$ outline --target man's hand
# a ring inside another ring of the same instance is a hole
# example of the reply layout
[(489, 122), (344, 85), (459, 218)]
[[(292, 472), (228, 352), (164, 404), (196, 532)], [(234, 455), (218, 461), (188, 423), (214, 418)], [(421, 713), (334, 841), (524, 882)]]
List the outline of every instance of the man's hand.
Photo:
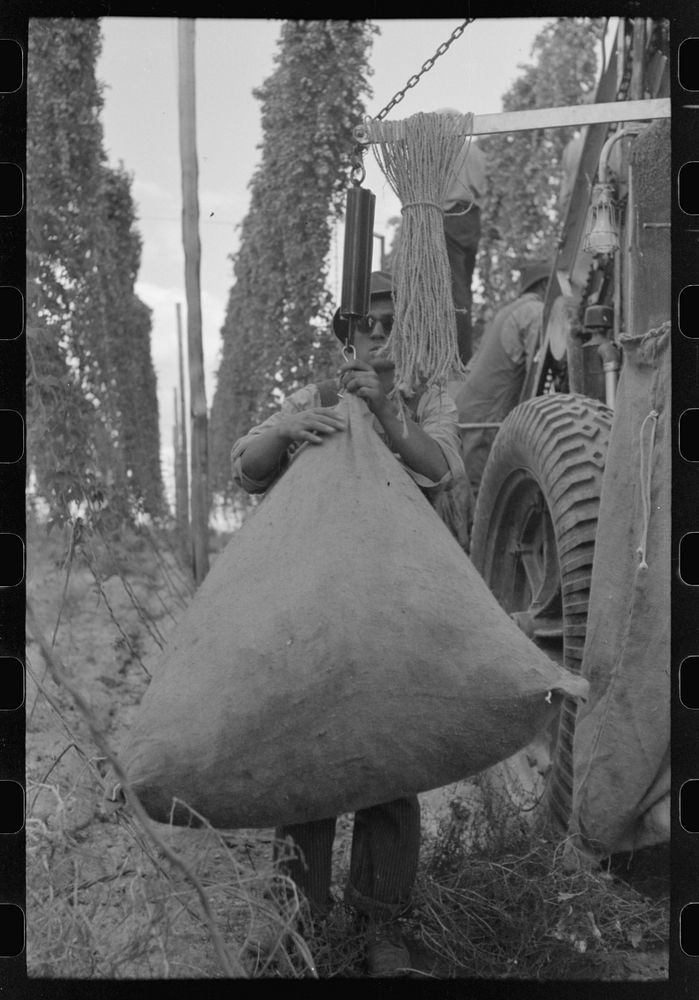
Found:
[(320, 444), (325, 436), (344, 429), (346, 425), (344, 420), (338, 416), (334, 407), (316, 407), (288, 415), (279, 423), (275, 429), (280, 439), (287, 443), (296, 442), (308, 442), (314, 444)]
[(389, 400), (377, 371), (367, 363), (355, 359), (342, 366), (339, 373), (341, 386), (365, 400), (373, 413), (378, 415), (388, 409), (393, 410), (392, 404)]
[(326, 436), (345, 429), (345, 421), (338, 415), (333, 407), (317, 407), (286, 415), (264, 431), (250, 438), (240, 456), (242, 473), (248, 478), (262, 483), (278, 470), (281, 458), (292, 443), (321, 444)]
[(441, 481), (450, 469), (440, 445), (432, 438), (406, 413), (400, 416), (395, 405), (387, 395), (384, 382), (377, 371), (367, 363), (356, 359), (349, 362), (340, 369), (340, 383), (348, 390), (365, 399), (369, 407), (380, 423), (388, 441), (410, 468), (437, 483)]

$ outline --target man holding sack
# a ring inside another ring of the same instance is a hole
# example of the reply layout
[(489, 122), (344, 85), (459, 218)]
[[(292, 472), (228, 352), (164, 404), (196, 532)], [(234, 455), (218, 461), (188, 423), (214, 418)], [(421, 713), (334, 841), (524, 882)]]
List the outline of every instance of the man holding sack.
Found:
[[(263, 493), (279, 478), (302, 445), (320, 447), (327, 438), (346, 429), (335, 408), (339, 393), (350, 392), (365, 400), (374, 417), (373, 427), (429, 500), (439, 508), (438, 497), (466, 477), (461, 457), (457, 410), (445, 388), (429, 387), (403, 398), (403, 413), (390, 395), (393, 388), (393, 365), (385, 351), (394, 316), (391, 275), (380, 270), (371, 275), (369, 315), (355, 325), (354, 358), (341, 366), (338, 380), (307, 385), (284, 400), (280, 410), (237, 441), (232, 450), (234, 480), (249, 493)], [(367, 935), (367, 963), (370, 976), (394, 976), (410, 965), (410, 955), (400, 931), (399, 917), (407, 911), (417, 870), (420, 844), (420, 809), (417, 795), (357, 810), (354, 820), (349, 877), (344, 900), (357, 910)], [(332, 852), (337, 818), (330, 818), (276, 828), (277, 841), (293, 840), (298, 856), (282, 861), (284, 870), (304, 893), (315, 916), (325, 916), (333, 902), (330, 895)], [(278, 942), (278, 931), (261, 927), (252, 930), (246, 946), (251, 953), (263, 954)], [(333, 322), (334, 333), (344, 344), (348, 326), (337, 312)]]

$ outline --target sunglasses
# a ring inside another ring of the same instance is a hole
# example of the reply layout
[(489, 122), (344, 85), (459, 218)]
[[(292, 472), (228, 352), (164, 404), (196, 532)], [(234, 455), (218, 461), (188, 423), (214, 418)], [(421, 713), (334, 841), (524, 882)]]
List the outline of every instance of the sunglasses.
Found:
[(358, 320), (356, 325), (356, 329), (363, 334), (370, 334), (373, 330), (377, 323), (380, 323), (387, 336), (391, 331), (394, 323), (394, 315), (390, 313), (375, 315), (370, 314)]

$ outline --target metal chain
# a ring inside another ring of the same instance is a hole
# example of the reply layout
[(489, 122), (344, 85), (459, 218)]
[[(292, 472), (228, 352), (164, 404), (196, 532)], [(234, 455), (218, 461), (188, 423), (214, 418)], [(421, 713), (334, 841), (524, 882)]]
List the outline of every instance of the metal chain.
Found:
[[(468, 18), (457, 27), (446, 41), (441, 44), (433, 55), (422, 66), (419, 72), (410, 77), (405, 85), (375, 117), (376, 122), (382, 120), (394, 106), (402, 100), (408, 90), (414, 87), (425, 73), (429, 71), (439, 57), (443, 55), (455, 40), (461, 36), (467, 26), (475, 20), (475, 18)], [(366, 152), (365, 144), (359, 139), (351, 154), (351, 183), (356, 186), (361, 185), (365, 179), (366, 173), (363, 162), (363, 158)], [(354, 129), (356, 138), (363, 130), (363, 125)]]
[(452, 32), (451, 36), (439, 46), (434, 55), (423, 64), (419, 72), (410, 77), (403, 89), (396, 93), (387, 105), (375, 116), (375, 120), (379, 121), (383, 119), (394, 106), (402, 100), (408, 90), (414, 87), (423, 75), (430, 70), (438, 58), (443, 55), (455, 40), (461, 36), (467, 26), (475, 20), (475, 18), (468, 18)]

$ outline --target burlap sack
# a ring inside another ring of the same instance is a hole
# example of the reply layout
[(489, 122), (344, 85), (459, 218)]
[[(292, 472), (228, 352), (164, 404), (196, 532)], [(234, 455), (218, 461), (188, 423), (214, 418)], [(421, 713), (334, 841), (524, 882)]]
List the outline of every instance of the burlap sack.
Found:
[(670, 323), (641, 336), (623, 338), (624, 359), (603, 482), (582, 671), (590, 680), (590, 700), (577, 716), (574, 742), (574, 792), (571, 826), (586, 850), (603, 856), (620, 851), (628, 851), (670, 839), (670, 590), (671, 545), (670, 502), (671, 408)]
[(671, 175), (670, 121), (659, 121), (647, 126), (634, 142), (631, 155), (634, 208), (628, 263), (631, 275), (628, 334), (621, 337), (624, 356), (602, 489), (582, 673), (590, 680), (590, 701), (577, 715), (574, 746), (574, 793), (571, 826), (585, 850), (603, 856), (667, 841), (670, 837), (671, 477), (671, 269), (670, 265)]
[[(501, 609), (459, 545), (412, 480), (371, 427), (371, 414), (364, 402), (348, 394), (338, 405), (349, 425), (319, 446), (305, 446), (216, 562), (174, 632), (142, 702), (124, 757), (128, 775), (150, 815), (161, 822), (170, 819), (173, 796), (187, 802), (218, 828), (253, 827), (315, 820), (432, 788), (468, 776), (508, 756), (527, 743), (556, 710), (561, 695), (585, 696), (587, 683), (555, 665), (531, 643)], [(174, 822), (188, 821), (186, 809), (174, 812)]]

